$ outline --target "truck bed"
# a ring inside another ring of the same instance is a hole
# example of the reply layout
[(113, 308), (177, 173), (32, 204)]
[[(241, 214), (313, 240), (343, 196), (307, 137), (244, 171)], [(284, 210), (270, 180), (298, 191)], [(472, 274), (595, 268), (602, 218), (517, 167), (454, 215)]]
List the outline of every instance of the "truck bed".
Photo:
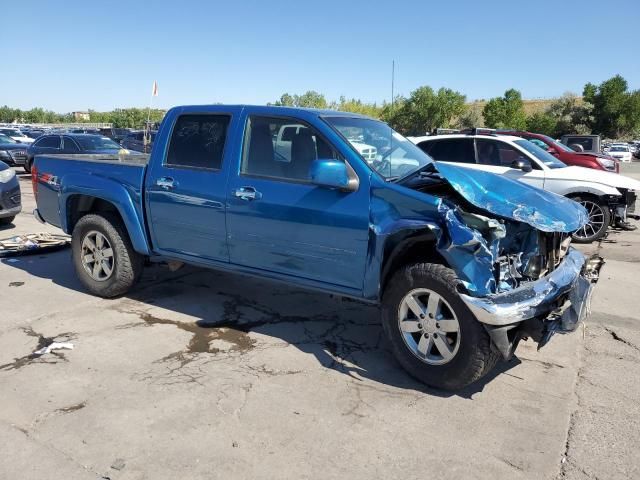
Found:
[(142, 193), (147, 165), (149, 161), (149, 155), (70, 154), (36, 156), (34, 164), (37, 177), (37, 198), (39, 211), (43, 219), (47, 222), (65, 229), (64, 220), (60, 218), (60, 213), (66, 211), (63, 204), (66, 200), (65, 195), (65, 186), (73, 184), (75, 191), (83, 191), (87, 194), (101, 198), (119, 188), (126, 190), (128, 197), (132, 199), (136, 213), (143, 219)]

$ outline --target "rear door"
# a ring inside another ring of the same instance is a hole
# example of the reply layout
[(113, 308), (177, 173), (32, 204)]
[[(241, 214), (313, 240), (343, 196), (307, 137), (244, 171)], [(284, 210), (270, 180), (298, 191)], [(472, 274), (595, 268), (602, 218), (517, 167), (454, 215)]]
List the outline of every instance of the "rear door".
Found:
[[(333, 146), (312, 126), (299, 118), (251, 115), (247, 120), (239, 174), (232, 173), (229, 179), (227, 220), (231, 263), (300, 278), (346, 287), (361, 292), (367, 256), (369, 221), (369, 197), (368, 178), (360, 178), (359, 190), (352, 192), (343, 192), (313, 185), (309, 180), (309, 166), (318, 158), (345, 161)], [(283, 136), (278, 133), (291, 131), (291, 136)], [(278, 145), (279, 140), (287, 145)]]
[(169, 141), (164, 151), (155, 151), (146, 180), (146, 197), (149, 226), (154, 249), (166, 255), (194, 257), (199, 259), (228, 262), (229, 258), (227, 246), (225, 216), (226, 177), (229, 161), (230, 143), (227, 138), (232, 128), (232, 112), (215, 113), (192, 113), (178, 114), (172, 128)]

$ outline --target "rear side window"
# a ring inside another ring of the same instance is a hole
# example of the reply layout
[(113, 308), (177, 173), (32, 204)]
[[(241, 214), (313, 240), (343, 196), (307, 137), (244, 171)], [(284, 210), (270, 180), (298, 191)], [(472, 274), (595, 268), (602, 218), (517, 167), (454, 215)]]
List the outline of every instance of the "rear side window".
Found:
[(56, 136), (50, 136), (42, 138), (36, 142), (35, 146), (41, 148), (54, 148), (59, 149), (60, 147), (60, 137)]
[(79, 152), (80, 150), (74, 140), (69, 137), (64, 137), (64, 147), (63, 147), (66, 152)]
[(428, 141), (423, 142), (418, 146), (437, 161), (442, 161), (464, 163), (475, 163), (475, 156), (473, 144), (473, 140), (464, 138), (453, 138), (451, 139)]
[(176, 167), (210, 169), (214, 170), (222, 168), (222, 164), (227, 131), (231, 116), (225, 115), (216, 115), (202, 114), (200, 115), (183, 115), (179, 117), (173, 129), (167, 157), (166, 165)]
[(252, 175), (299, 181), (309, 181), (309, 173), (311, 165), (316, 159), (341, 159), (334, 149), (324, 140), (314, 128), (295, 119), (252, 116), (249, 120), (245, 140), (241, 174)]

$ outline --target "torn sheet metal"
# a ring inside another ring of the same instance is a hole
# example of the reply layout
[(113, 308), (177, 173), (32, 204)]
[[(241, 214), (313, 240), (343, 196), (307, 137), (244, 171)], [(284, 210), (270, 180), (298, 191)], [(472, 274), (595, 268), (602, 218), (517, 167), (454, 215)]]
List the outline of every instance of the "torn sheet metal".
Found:
[(560, 196), (509, 178), (488, 172), (440, 162), (436, 162), (436, 168), (444, 179), (461, 195), (473, 205), (496, 215), (525, 223), (539, 230), (546, 232), (564, 232), (568, 233), (576, 231), (588, 222), (588, 215), (586, 210), (576, 202), (565, 197)]
[(70, 235), (43, 233), (36, 233), (34, 234), (20, 235), (0, 240), (0, 258), (7, 257), (49, 252), (65, 248), (70, 245), (71, 239)]

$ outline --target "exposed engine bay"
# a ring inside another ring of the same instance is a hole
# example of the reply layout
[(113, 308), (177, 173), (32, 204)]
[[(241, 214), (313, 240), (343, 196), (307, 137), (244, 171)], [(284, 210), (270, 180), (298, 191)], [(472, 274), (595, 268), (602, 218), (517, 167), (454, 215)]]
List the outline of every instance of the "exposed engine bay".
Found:
[[(535, 281), (555, 270), (567, 253), (571, 240), (570, 232), (546, 232), (538, 230), (525, 223), (505, 218), (490, 218), (488, 212), (473, 205), (455, 190), (448, 182), (433, 174), (424, 174), (410, 186), (416, 190), (441, 198), (443, 213), (452, 232), (468, 229), (471, 237), (462, 242), (451, 237), (449, 249), (453, 255), (454, 244), (459, 248), (463, 247), (491, 261), (490, 269), (493, 282), (484, 283), (486, 288), (474, 288), (468, 285), (471, 294), (485, 294), (506, 292), (519, 287), (527, 282)], [(456, 221), (461, 224), (455, 226)]]

